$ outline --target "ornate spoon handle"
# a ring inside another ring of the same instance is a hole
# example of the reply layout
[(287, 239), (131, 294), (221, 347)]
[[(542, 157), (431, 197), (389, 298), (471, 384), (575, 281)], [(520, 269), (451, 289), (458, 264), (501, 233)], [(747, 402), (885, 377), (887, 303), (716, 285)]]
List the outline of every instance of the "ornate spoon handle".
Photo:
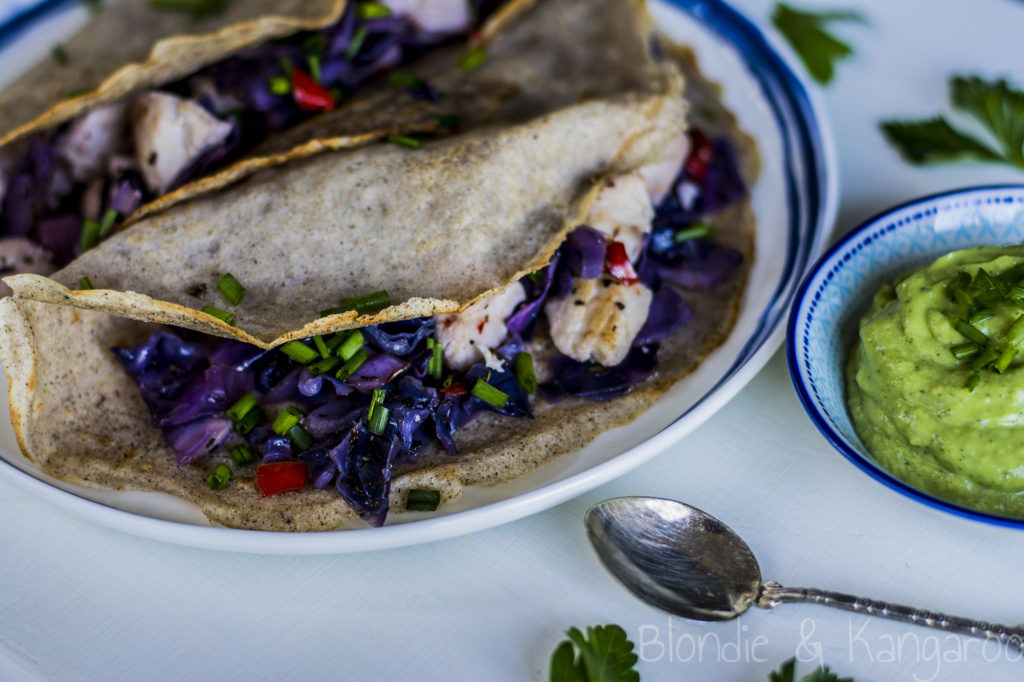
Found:
[(995, 640), (1016, 650), (1024, 652), (1024, 626), (1010, 627), (922, 610), (906, 606), (857, 597), (852, 595), (809, 588), (786, 588), (775, 582), (763, 583), (755, 605), (762, 608), (771, 608), (786, 603), (808, 603), (824, 605), (854, 612), (932, 628), (954, 633)]

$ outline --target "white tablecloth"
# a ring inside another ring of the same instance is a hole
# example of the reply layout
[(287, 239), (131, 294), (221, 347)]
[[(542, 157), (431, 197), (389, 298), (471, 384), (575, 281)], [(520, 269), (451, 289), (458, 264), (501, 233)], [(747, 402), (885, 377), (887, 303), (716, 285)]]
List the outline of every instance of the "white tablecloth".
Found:
[[(1024, 675), (1020, 656), (989, 644), (813, 606), (788, 606), (750, 613), (731, 623), (701, 624), (670, 617), (633, 599), (599, 564), (586, 541), (581, 522), (588, 505), (613, 495), (644, 494), (682, 499), (720, 517), (746, 538), (759, 558), (765, 578), (791, 585), (824, 587), (1009, 624), (1024, 621), (1024, 533), (957, 518), (912, 501), (872, 481), (830, 448), (806, 418), (792, 390), (781, 351), (755, 380), (706, 424), (647, 464), (620, 479), (557, 508), (505, 526), (432, 545), (358, 555), (298, 557), (242, 555), (190, 549), (131, 536), (87, 522), (0, 481), (0, 680), (188, 679), (344, 679), (509, 680), (546, 679), (549, 655), (569, 626), (619, 622), (637, 645), (642, 680), (766, 680), (768, 671), (795, 655), (806, 671), (819, 660), (859, 682), (870, 680), (1020, 680)], [(1024, 181), (1022, 172), (997, 166), (961, 165), (924, 169), (907, 166), (877, 133), (877, 121), (891, 117), (923, 117), (947, 109), (947, 76), (957, 73), (1007, 77), (1024, 87), (1024, 2), (1001, 0), (834, 1), (827, 6), (860, 8), (868, 22), (836, 27), (856, 47), (856, 56), (840, 65), (836, 81), (823, 92), (840, 156), (842, 198), (837, 234), (890, 205), (915, 196), (967, 185)], [(767, 0), (736, 1), (765, 27), (773, 4)]]

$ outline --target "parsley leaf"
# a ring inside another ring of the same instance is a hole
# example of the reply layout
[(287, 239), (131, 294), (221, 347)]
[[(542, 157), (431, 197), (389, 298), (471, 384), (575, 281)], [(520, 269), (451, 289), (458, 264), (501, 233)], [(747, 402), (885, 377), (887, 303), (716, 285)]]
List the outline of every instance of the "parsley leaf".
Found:
[(794, 49), (799, 57), (814, 79), (821, 84), (826, 85), (833, 79), (835, 63), (853, 54), (853, 50), (847, 43), (843, 42), (826, 32), (825, 24), (835, 21), (863, 21), (862, 16), (856, 12), (846, 11), (809, 12), (796, 9), (781, 2), (776, 4), (772, 17), (773, 23)]
[[(827, 666), (822, 666), (817, 668), (810, 673), (800, 678), (800, 682), (853, 682), (851, 678), (840, 678), (830, 671)], [(796, 678), (795, 659), (791, 658), (783, 663), (778, 670), (769, 674), (769, 682), (796, 682)]]
[(638, 659), (633, 651), (635, 645), (628, 639), (624, 630), (618, 625), (588, 626), (585, 635), (577, 628), (573, 627), (567, 631), (568, 639), (560, 643), (552, 655), (549, 678), (553, 682), (639, 682), (639, 674), (633, 669)]
[(971, 136), (956, 129), (943, 117), (912, 121), (885, 121), (880, 124), (881, 131), (907, 160), (916, 164), (925, 164), (964, 160), (1005, 163), (1024, 169), (1024, 91), (1011, 88), (1005, 80), (987, 82), (976, 76), (955, 76), (950, 79), (950, 99), (955, 108), (971, 115), (981, 123), (998, 145), (998, 150)]

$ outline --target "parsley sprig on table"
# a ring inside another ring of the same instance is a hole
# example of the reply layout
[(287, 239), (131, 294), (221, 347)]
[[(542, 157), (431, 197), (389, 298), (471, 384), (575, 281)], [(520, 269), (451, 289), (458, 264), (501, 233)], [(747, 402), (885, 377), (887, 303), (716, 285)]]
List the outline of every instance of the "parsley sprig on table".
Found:
[(974, 117), (991, 136), (991, 140), (980, 140), (955, 128), (942, 116), (919, 120), (881, 122), (880, 127), (886, 137), (908, 161), (917, 164), (929, 164), (964, 160), (1005, 163), (1024, 170), (1024, 91), (1011, 87), (1006, 80), (987, 81), (977, 76), (953, 76), (949, 82), (951, 104), (956, 110)]
[(791, 45), (813, 78), (820, 84), (826, 85), (833, 79), (835, 63), (853, 54), (853, 49), (846, 43), (834, 37), (825, 30), (826, 24), (836, 21), (863, 21), (862, 16), (855, 12), (843, 10), (812, 12), (797, 9), (783, 3), (777, 3), (772, 18), (773, 23)]
[[(634, 669), (638, 659), (634, 651), (634, 646), (621, 626), (611, 624), (600, 626), (588, 626), (585, 634), (574, 626), (567, 631), (568, 638), (559, 643), (552, 655), (549, 676), (550, 682), (639, 682), (639, 673)], [(840, 678), (830, 671), (828, 666), (820, 666), (797, 680), (795, 659), (790, 659), (769, 675), (769, 682), (853, 682), (852, 678)]]

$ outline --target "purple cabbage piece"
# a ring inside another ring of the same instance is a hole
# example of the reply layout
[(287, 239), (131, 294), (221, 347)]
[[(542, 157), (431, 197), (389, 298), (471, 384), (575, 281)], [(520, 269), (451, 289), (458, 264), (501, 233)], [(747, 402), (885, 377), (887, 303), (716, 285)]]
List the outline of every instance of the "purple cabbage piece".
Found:
[(694, 312), (691, 306), (675, 291), (670, 287), (664, 286), (654, 293), (649, 309), (646, 322), (632, 342), (634, 346), (640, 346), (658, 342), (668, 337), (692, 319)]
[(65, 263), (74, 258), (77, 252), (81, 230), (82, 220), (79, 216), (72, 214), (61, 214), (41, 219), (36, 226), (35, 233), (35, 240), (54, 255), (58, 262)]
[[(297, 389), (300, 394), (307, 397), (314, 397), (319, 395), (324, 387), (328, 387), (332, 388), (336, 396), (344, 396), (352, 393), (352, 387), (340, 380), (329, 374), (321, 374), (314, 376), (309, 373), (308, 369), (304, 369), (299, 375), (297, 381)], [(322, 398), (330, 399), (334, 398), (329, 393)]]
[(357, 397), (353, 395), (347, 399), (332, 400), (310, 411), (302, 420), (303, 426), (316, 441), (324, 440), (331, 435), (349, 430), (354, 424), (366, 411), (365, 407)]
[(399, 438), (394, 438), (389, 442), (372, 435), (361, 421), (349, 435), (349, 443), (343, 457), (332, 451), (332, 458), (338, 463), (339, 473), (336, 485), (339, 492), (349, 505), (367, 522), (373, 526), (383, 525), (388, 509), (392, 465), (399, 448)]
[(655, 253), (648, 253), (644, 269), (652, 268), (660, 278), (686, 288), (707, 291), (722, 283), (734, 273), (742, 263), (743, 258), (740, 252), (732, 248), (721, 246), (707, 240), (695, 239), (684, 243), (688, 248), (674, 260)]
[(180, 381), (205, 362), (208, 355), (208, 349), (201, 344), (186, 342), (173, 333), (164, 331), (155, 333), (147, 340), (130, 348), (116, 347), (112, 349), (130, 376), (136, 380), (144, 390), (143, 397), (148, 393), (164, 397), (172, 397), (176, 395), (174, 387), (181, 388)]
[(305, 461), (309, 466), (310, 478), (314, 487), (318, 489), (324, 489), (328, 487), (334, 479), (338, 472), (337, 467), (328, 450), (326, 447), (317, 447), (301, 453), (300, 458)]
[(601, 275), (604, 269), (606, 250), (605, 235), (591, 226), (581, 225), (568, 234), (563, 246), (565, 262), (569, 271), (572, 275), (586, 279), (595, 279)]
[(162, 428), (182, 425), (200, 418), (223, 413), (243, 395), (252, 390), (252, 375), (219, 365), (211, 365), (204, 372), (195, 374), (180, 393), (171, 399), (150, 401), (150, 409), (153, 415), (153, 425)]
[(376, 389), (381, 388), (410, 366), (409, 362), (383, 353), (371, 357), (365, 362), (345, 381), (361, 393), (369, 393)]
[(435, 324), (433, 316), (408, 320), (385, 323), (362, 328), (361, 331), (371, 347), (380, 352), (399, 357), (404, 357), (410, 354), (423, 342), (434, 334)]
[(290, 440), (287, 436), (280, 436), (271, 432), (269, 437), (263, 442), (258, 447), (263, 462), (266, 463), (288, 461), (292, 459), (292, 450)]
[(129, 215), (135, 212), (142, 203), (143, 195), (141, 180), (137, 173), (132, 172), (123, 174), (118, 180), (109, 206), (123, 216)]
[(564, 356), (559, 355), (549, 360), (549, 368), (554, 378), (540, 387), (542, 395), (550, 402), (558, 402), (568, 396), (579, 397), (601, 402), (624, 395), (632, 390), (634, 386), (652, 376), (656, 370), (657, 344), (633, 347), (623, 362), (610, 368), (593, 363), (581, 363)]
[(163, 431), (166, 442), (177, 455), (176, 459), (178, 466), (184, 466), (194, 461), (217, 451), (230, 437), (232, 433), (232, 423), (228, 418), (208, 416), (182, 425), (169, 428)]
[(526, 298), (506, 321), (506, 325), (511, 335), (529, 335), (532, 330), (532, 325), (540, 311), (551, 290), (561, 257), (562, 250), (560, 248), (547, 266), (540, 270), (537, 277), (530, 276), (524, 277), (520, 281), (526, 292)]
[(392, 395), (384, 402), (389, 411), (389, 416), (385, 434), (397, 438), (400, 444), (400, 455), (405, 456), (414, 448), (414, 436), (433, 418), (439, 404), (438, 391), (424, 385), (422, 381), (413, 377), (407, 376), (401, 378), (396, 384)]

